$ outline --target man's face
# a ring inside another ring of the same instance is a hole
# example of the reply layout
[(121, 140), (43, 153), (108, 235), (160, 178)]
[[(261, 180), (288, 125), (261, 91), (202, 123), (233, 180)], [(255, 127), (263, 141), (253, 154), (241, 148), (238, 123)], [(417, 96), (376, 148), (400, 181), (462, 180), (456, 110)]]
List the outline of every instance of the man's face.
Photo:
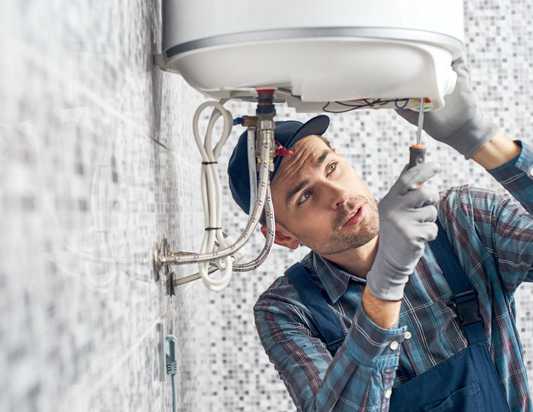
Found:
[[(324, 141), (316, 136), (307, 136), (296, 143), (292, 148), (296, 154), (284, 158), (276, 175), (271, 184), (273, 201), (276, 220), (303, 243), (321, 255), (329, 255), (360, 247), (375, 237), (379, 231), (379, 221), (377, 203), (365, 184), (343, 157), (331, 150)], [(362, 220), (354, 224), (345, 224), (361, 205)]]

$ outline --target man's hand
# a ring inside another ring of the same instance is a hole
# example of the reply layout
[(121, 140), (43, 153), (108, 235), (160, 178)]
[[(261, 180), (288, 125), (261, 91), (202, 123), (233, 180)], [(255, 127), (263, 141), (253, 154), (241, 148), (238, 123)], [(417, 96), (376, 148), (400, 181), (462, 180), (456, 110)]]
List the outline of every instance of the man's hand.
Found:
[(436, 164), (429, 162), (420, 164), (410, 169), (404, 168), (400, 176), (387, 194), (379, 203), (379, 231), (378, 250), (373, 264), (367, 275), (367, 286), (375, 297), (384, 300), (400, 300), (403, 296), (403, 289), (424, 251), (426, 242), (435, 239), (437, 235), (438, 228), (435, 222), (437, 218), (437, 209), (435, 205), (439, 200), (439, 194), (437, 190), (422, 184), (438, 172)]
[[(456, 86), (452, 94), (445, 97), (445, 107), (438, 111), (425, 113), (424, 124), (424, 130), (433, 138), (449, 145), (465, 156), (466, 159), (470, 159), (480, 146), (495, 136), (498, 132), (498, 126), (483, 118), (477, 107), (476, 99), (471, 89), (469, 71), (462, 57), (453, 62), (452, 66), (458, 76)], [(395, 111), (412, 124), (416, 126), (418, 119), (418, 112), (407, 109)]]

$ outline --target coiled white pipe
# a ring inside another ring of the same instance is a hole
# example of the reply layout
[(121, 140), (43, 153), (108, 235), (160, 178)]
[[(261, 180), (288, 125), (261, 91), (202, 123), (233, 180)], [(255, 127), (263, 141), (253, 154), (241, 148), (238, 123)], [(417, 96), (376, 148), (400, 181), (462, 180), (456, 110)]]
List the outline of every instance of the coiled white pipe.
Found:
[[(204, 225), (205, 229), (200, 251), (202, 253), (210, 253), (216, 250), (215, 239), (221, 247), (225, 247), (226, 243), (222, 233), (220, 214), (220, 189), (215, 166), (222, 147), (231, 133), (232, 121), (231, 115), (219, 102), (205, 102), (197, 109), (193, 122), (194, 137), (202, 158), (201, 183), (202, 202), (204, 213)], [(226, 287), (232, 276), (232, 258), (228, 255), (225, 260), (223, 276), (218, 278), (209, 276), (209, 262), (199, 262), (199, 273), (208, 289), (219, 291)], [(216, 107), (211, 114), (207, 128), (203, 143), (198, 132), (198, 119), (201, 112), (210, 105)], [(212, 141), (213, 127), (220, 116), (224, 116), (224, 124), (221, 138), (213, 148)]]
[[(270, 151), (272, 146), (273, 136), (273, 130), (262, 130), (260, 134), (260, 161), (258, 190), (256, 202), (243, 233), (240, 236), (233, 244), (224, 249), (218, 250), (215, 252), (198, 254), (196, 253), (170, 252), (167, 256), (163, 256), (158, 259), (161, 264), (185, 264), (216, 260), (233, 254), (243, 246), (252, 234), (260, 218), (266, 199), (269, 177), (269, 173)], [(197, 110), (193, 124), (195, 134), (198, 134), (197, 128), (196, 124), (199, 116), (199, 110)], [(213, 105), (213, 102), (205, 102)]]
[[(226, 287), (231, 279), (233, 266), (232, 257), (246, 242), (250, 237), (259, 220), (266, 202), (265, 214), (267, 218), (268, 233), (266, 244), (258, 258), (251, 262), (235, 266), (236, 271), (252, 270), (261, 264), (268, 255), (272, 247), (274, 239), (274, 231), (273, 226), (274, 218), (268, 178), (269, 172), (270, 154), (273, 138), (273, 130), (265, 130), (260, 132), (260, 155), (259, 182), (257, 190), (252, 186), (257, 201), (253, 203), (253, 209), (245, 229), (237, 241), (232, 245), (228, 246), (222, 231), (221, 220), (221, 201), (219, 181), (215, 166), (222, 148), (230, 135), (233, 123), (231, 113), (224, 108), (222, 103), (211, 101), (202, 104), (198, 107), (193, 118), (193, 134), (202, 158), (202, 175), (201, 184), (205, 226), (212, 230), (206, 230), (202, 242), (200, 254), (183, 254), (179, 252), (171, 253), (167, 256), (161, 257), (161, 263), (181, 264), (190, 263), (198, 263), (200, 276), (209, 289), (219, 291)], [(210, 106), (214, 107), (207, 128), (203, 144), (199, 132), (199, 119), (201, 112)], [(212, 148), (212, 134), (214, 125), (221, 115), (224, 120), (222, 135), (218, 143)], [(219, 279), (209, 276), (209, 261), (216, 261), (216, 265), (223, 270), (223, 276)], [(255, 152), (251, 163), (255, 167)], [(223, 264), (219, 259), (224, 259)]]

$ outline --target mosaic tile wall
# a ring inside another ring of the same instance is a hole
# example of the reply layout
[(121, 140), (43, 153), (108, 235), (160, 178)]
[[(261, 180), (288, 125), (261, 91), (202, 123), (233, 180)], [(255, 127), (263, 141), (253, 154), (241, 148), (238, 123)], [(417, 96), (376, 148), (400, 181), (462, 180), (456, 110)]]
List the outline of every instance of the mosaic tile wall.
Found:
[[(219, 293), (209, 291), (199, 282), (181, 286), (172, 302), (167, 299), (160, 284), (153, 282), (149, 258), (154, 242), (166, 235), (175, 249), (196, 250), (200, 247), (202, 214), (199, 187), (199, 157), (193, 143), (191, 125), (194, 110), (204, 99), (178, 76), (160, 72), (152, 66), (151, 53), (159, 48), (159, 1), (68, 2), (59, 0), (15, 2), (0, 2), (0, 100), (4, 103), (0, 112), (0, 348), (0, 411), (161, 411), (170, 409), (169, 383), (161, 381), (157, 325), (178, 338), (178, 402), (180, 411), (293, 411), (292, 402), (259, 343), (253, 322), (252, 307), (260, 293), (291, 263), (307, 251), (288, 252), (277, 247), (264, 265), (253, 273), (235, 273), (230, 287)], [(533, 70), (533, 7), (528, 0), (475, 0), (465, 3), (467, 46), (474, 86), (484, 112), (498, 122), (509, 135), (533, 144), (531, 107)], [(352, 161), (378, 199), (387, 191), (408, 158), (408, 145), (414, 140), (414, 129), (388, 111), (335, 114), (328, 134), (336, 147)], [(433, 181), (442, 188), (468, 183), (484, 187), (498, 187), (485, 171), (442, 145), (429, 141), (430, 159), (449, 166)], [(524, 284), (517, 292), (519, 323), (529, 368), (533, 376), (532, 286)], [(224, 221), (233, 240), (244, 227), (244, 216), (232, 203), (224, 186)], [(254, 113), (253, 105), (229, 103), (233, 115)], [(263, 237), (257, 234), (245, 251), (251, 256), (261, 249)], [(305, 119), (309, 117), (278, 106), (279, 118)], [(191, 273), (195, 267), (177, 267), (177, 274)], [(235, 142), (242, 129), (235, 129), (228, 145)], [(230, 150), (229, 145), (220, 166), (223, 170)]]
[[(198, 156), (187, 138), (193, 109), (201, 101), (199, 94), (187, 87), (179, 76), (163, 74), (152, 65), (152, 53), (157, 50), (160, 27), (158, 2), (134, 1), (95, 2), (89, 1), (53, 1), (0, 2), (0, 98), (3, 103), (0, 112), (0, 306), (0, 411), (141, 411), (170, 410), (169, 384), (160, 382), (158, 323), (170, 330), (170, 315), (162, 288), (152, 280), (151, 251), (155, 241), (167, 233), (175, 243), (185, 240), (198, 244), (198, 232), (183, 223), (199, 220), (199, 197), (196, 190)], [(201, 388), (200, 377), (205, 377), (195, 362), (199, 354), (192, 351), (206, 340), (206, 327), (194, 328), (195, 324), (205, 324), (207, 296), (184, 290), (179, 296), (180, 327), (188, 336), (181, 335), (180, 381), (194, 382)], [(198, 394), (190, 391), (183, 410), (197, 410)]]

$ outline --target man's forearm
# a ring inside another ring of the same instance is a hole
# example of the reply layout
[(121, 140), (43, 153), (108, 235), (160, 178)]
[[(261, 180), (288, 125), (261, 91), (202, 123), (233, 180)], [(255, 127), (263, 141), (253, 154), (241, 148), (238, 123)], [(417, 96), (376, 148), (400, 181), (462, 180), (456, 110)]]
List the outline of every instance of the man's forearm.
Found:
[(380, 299), (374, 296), (368, 287), (365, 287), (363, 293), (362, 299), (363, 309), (371, 320), (379, 326), (385, 329), (388, 329), (393, 327), (397, 327), (401, 305), (401, 301), (388, 301)]
[(479, 148), (471, 158), (488, 170), (494, 169), (508, 162), (520, 154), (520, 146), (511, 139), (507, 137), (500, 131), (495, 137), (482, 145)]

